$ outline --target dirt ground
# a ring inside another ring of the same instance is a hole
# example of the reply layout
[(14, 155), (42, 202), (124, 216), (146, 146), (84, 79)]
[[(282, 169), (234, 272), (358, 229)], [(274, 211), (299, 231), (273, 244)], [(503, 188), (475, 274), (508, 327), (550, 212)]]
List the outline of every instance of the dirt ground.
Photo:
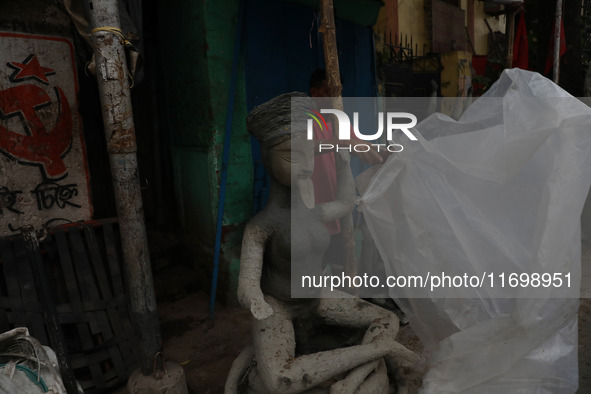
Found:
[[(186, 376), (189, 393), (196, 394), (214, 394), (223, 393), (226, 376), (232, 363), (236, 357), (245, 346), (251, 343), (251, 336), (249, 318), (249, 312), (239, 307), (228, 307), (218, 306), (213, 324), (208, 316), (208, 308), (209, 304), (208, 295), (202, 292), (196, 292), (176, 301), (159, 304), (159, 313), (161, 320), (161, 330), (164, 341), (164, 352), (165, 358), (183, 366)], [(409, 325), (401, 327), (399, 335), (399, 340), (412, 350), (420, 352), (423, 347)], [(124, 394), (126, 389), (122, 388), (114, 393), (118, 394)]]
[[(165, 358), (183, 366), (189, 391), (193, 394), (214, 394), (223, 393), (226, 376), (234, 359), (245, 346), (251, 343), (249, 312), (239, 307), (216, 305), (216, 319), (212, 322), (208, 317), (209, 295), (201, 291), (191, 292), (191, 288), (198, 288), (190, 281), (184, 280), (191, 274), (184, 269), (178, 270), (168, 268), (169, 275), (155, 275), (156, 292), (166, 300), (158, 303), (162, 337), (164, 342), (163, 351)], [(582, 296), (579, 313), (579, 394), (591, 393), (591, 244), (583, 248), (582, 265)], [(412, 350), (421, 353), (422, 346), (417, 336), (413, 333), (411, 325), (402, 326), (397, 340)], [(182, 291), (183, 296), (172, 301), (169, 295), (164, 298), (164, 289), (177, 294)], [(126, 394), (125, 386), (113, 391), (114, 394)], [(184, 287), (178, 287), (178, 283), (185, 283)]]
[(209, 299), (205, 293), (196, 293), (179, 301), (171, 303), (162, 308), (162, 334), (165, 339), (164, 350), (165, 357), (183, 366), (185, 371), (189, 391), (195, 394), (201, 393), (208, 394), (223, 393), (226, 376), (233, 361), (243, 348), (251, 342), (249, 315), (248, 311), (237, 307), (218, 307), (213, 324), (209, 319), (208, 314)]
[[(208, 295), (198, 291), (179, 300), (159, 304), (159, 312), (161, 319), (161, 329), (164, 342), (164, 357), (182, 365), (185, 371), (187, 384), (190, 394), (214, 394), (223, 393), (226, 376), (233, 361), (243, 347), (251, 342), (250, 333), (249, 315), (247, 311), (237, 307), (218, 307), (214, 325), (208, 318)], [(581, 299), (579, 318), (579, 363), (580, 385), (578, 393), (582, 394), (591, 393), (591, 299)], [(414, 350), (420, 352), (422, 345), (408, 324), (402, 327), (398, 338), (401, 343)], [(127, 391), (122, 387), (113, 393), (122, 394)]]

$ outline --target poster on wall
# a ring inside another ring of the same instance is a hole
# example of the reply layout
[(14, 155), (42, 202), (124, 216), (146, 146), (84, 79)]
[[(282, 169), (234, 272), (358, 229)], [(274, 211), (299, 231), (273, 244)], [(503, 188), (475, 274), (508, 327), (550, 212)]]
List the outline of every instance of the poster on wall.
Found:
[(22, 226), (31, 225), (37, 229), (90, 219), (93, 213), (89, 195), (89, 178), (82, 130), (77, 101), (78, 87), (73, 44), (67, 38), (24, 34), (12, 32), (0, 32), (0, 236), (15, 234)]

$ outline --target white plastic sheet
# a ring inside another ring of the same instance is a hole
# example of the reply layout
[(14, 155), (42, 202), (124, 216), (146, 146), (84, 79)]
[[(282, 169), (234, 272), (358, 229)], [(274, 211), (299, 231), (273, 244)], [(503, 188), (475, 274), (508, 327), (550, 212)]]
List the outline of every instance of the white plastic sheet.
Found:
[[(9, 331), (0, 334), (0, 393), (21, 394), (32, 394), (48, 392), (52, 394), (67, 394), (60, 375), (56, 353), (50, 348), (42, 345), (34, 338), (30, 336), (27, 327), (18, 327)], [(83, 393), (82, 389), (78, 384), (78, 393)]]
[(580, 215), (591, 181), (591, 109), (539, 74), (513, 69), (505, 71), (484, 97), (475, 101), (458, 121), (441, 114), (433, 114), (413, 129), (420, 135), (418, 142), (407, 145), (402, 153), (392, 155), (376, 174), (361, 199), (364, 216), (389, 275), (408, 275), (419, 272), (511, 273), (554, 272), (572, 275), (571, 287), (536, 289), (530, 286), (507, 289), (512, 298), (500, 298), (496, 288), (465, 289), (454, 298), (435, 297), (428, 289), (392, 288), (390, 294), (407, 314), (414, 329), (426, 347), (428, 370), (424, 378), (423, 393), (574, 393), (578, 387), (577, 358), (577, 318), (580, 272)]

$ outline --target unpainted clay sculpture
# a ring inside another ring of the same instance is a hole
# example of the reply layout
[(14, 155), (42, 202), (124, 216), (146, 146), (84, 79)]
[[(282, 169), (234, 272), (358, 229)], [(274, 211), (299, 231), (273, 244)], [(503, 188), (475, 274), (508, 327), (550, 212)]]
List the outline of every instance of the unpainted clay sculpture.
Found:
[[(292, 267), (306, 267), (306, 275), (322, 275), (322, 256), (328, 244), (330, 236), (323, 223), (343, 216), (354, 208), (354, 185), (347, 152), (336, 152), (338, 189), (336, 201), (315, 205), (311, 176), (314, 164), (314, 142), (306, 139), (306, 108), (314, 108), (314, 101), (302, 93), (293, 92), (279, 96), (255, 108), (247, 118), (248, 131), (261, 143), (261, 154), (271, 179), (269, 197), (266, 207), (249, 221), (245, 230), (242, 246), (238, 293), (239, 302), (252, 312), (253, 345), (242, 352), (233, 365), (226, 383), (226, 394), (243, 392), (256, 393), (388, 393), (390, 389), (387, 368), (406, 368), (417, 362), (417, 355), (395, 341), (400, 322), (394, 313), (345, 293), (323, 298), (321, 293), (311, 291), (310, 298), (290, 298)], [(295, 319), (321, 320), (330, 325), (366, 330), (360, 344), (307, 354), (296, 354)], [(291, 236), (292, 218), (306, 224), (305, 230)], [(240, 381), (248, 380), (248, 390), (239, 391)], [(299, 98), (295, 101), (300, 107), (291, 111), (291, 97)], [(404, 392), (404, 387), (398, 382), (398, 393)], [(310, 272), (310, 267), (315, 267), (316, 272)], [(296, 196), (292, 200), (292, 190)]]

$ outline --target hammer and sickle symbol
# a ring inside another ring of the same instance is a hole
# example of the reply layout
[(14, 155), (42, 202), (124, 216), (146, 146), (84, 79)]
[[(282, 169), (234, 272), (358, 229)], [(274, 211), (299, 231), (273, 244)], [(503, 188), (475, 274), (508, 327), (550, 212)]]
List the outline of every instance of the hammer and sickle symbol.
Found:
[(5, 118), (18, 115), (24, 122), (27, 135), (14, 132), (0, 125), (0, 150), (22, 163), (41, 166), (43, 178), (57, 180), (67, 176), (67, 169), (63, 159), (70, 149), (72, 141), (72, 114), (69, 104), (65, 95), (59, 87), (54, 87), (58, 101), (58, 117), (54, 127), (48, 132), (36, 110), (42, 107), (50, 105), (52, 101), (49, 95), (37, 85), (27, 84), (13, 87), (0, 91), (0, 112)]

